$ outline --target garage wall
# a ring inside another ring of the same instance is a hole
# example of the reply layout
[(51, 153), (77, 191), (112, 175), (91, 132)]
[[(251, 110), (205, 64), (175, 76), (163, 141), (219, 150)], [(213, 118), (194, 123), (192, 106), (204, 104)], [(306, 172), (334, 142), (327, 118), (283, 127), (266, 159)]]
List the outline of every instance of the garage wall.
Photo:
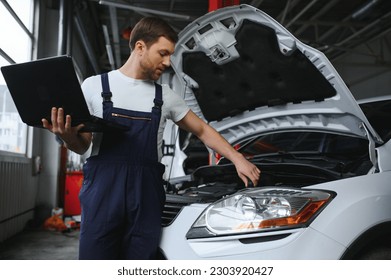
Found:
[[(42, 225), (45, 219), (49, 217), (53, 208), (59, 206), (61, 192), (59, 176), (60, 172), (61, 146), (52, 133), (45, 130), (36, 128), (29, 128), (29, 144), (27, 156), (1, 153), (0, 158), (0, 243), (23, 230), (30, 223), (34, 225)], [(57, 1), (45, 0), (38, 0), (41, 10), (39, 14), (39, 23), (35, 31), (38, 39), (33, 58), (40, 58), (58, 55), (59, 11)], [(85, 51), (80, 41), (80, 35), (76, 32), (72, 33), (72, 54), (76, 61), (81, 78), (91, 75), (91, 66), (86, 58)], [(39, 174), (34, 173), (34, 157), (39, 157), (41, 161), (41, 170)]]
[[(60, 203), (62, 199), (60, 196), (62, 195), (61, 184), (59, 176), (61, 172), (61, 145), (53, 134), (46, 130), (41, 129), (37, 129), (33, 132), (39, 135), (39, 142), (33, 143), (34, 147), (39, 144), (39, 154), (42, 159), (42, 171), (40, 175), (36, 205), (36, 220), (41, 221), (46, 218), (51, 214), (51, 209), (58, 206), (63, 207)], [(51, 2), (47, 0), (42, 0), (40, 21), (38, 49), (37, 58), (49, 57), (58, 55), (59, 11), (58, 6), (44, 5)], [(71, 53), (67, 53), (72, 56), (76, 64), (76, 70), (82, 79), (91, 74), (91, 66), (87, 59), (84, 49), (80, 40), (80, 36), (75, 27), (73, 27), (71, 43)]]

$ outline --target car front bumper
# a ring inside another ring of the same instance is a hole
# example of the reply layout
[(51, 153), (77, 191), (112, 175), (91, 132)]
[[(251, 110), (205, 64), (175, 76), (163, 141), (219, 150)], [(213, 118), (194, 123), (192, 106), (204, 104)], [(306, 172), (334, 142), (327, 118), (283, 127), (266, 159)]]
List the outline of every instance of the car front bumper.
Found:
[(193, 223), (207, 206), (204, 204), (195, 204), (184, 207), (174, 221), (168, 226), (164, 227), (160, 247), (163, 258), (170, 260), (181, 260), (195, 259), (199, 260), (218, 259), (254, 260), (261, 259), (273, 260), (306, 259), (316, 260), (317, 259), (338, 259), (342, 256), (346, 249), (343, 245), (310, 227), (276, 231), (272, 231), (257, 233), (195, 239), (187, 239), (186, 235)]

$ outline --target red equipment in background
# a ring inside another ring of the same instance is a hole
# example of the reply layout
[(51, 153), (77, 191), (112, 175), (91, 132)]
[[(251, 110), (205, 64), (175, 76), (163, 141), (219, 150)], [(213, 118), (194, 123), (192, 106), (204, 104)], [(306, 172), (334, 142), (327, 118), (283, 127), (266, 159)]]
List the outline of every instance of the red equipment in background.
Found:
[(226, 7), (229, 6), (239, 5), (240, 4), (240, 0), (209, 0), (209, 12), (216, 10), (220, 8)]
[(79, 193), (82, 186), (83, 178), (83, 173), (80, 171), (74, 171), (70, 172), (66, 172), (65, 181), (64, 207), (64, 216), (72, 216), (81, 215), (81, 208), (79, 198)]

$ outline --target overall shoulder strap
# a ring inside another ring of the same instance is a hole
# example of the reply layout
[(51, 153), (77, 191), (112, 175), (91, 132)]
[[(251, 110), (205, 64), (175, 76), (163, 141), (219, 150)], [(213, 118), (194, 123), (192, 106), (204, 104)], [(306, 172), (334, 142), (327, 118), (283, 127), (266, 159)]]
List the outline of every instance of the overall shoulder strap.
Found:
[(101, 74), (101, 76), (102, 91), (101, 95), (102, 97), (104, 102), (107, 101), (111, 101), (112, 94), (110, 90), (108, 75), (108, 73), (105, 73)]
[(153, 108), (159, 109), (160, 111), (163, 104), (162, 91), (162, 86), (160, 84), (154, 83), (155, 85), (155, 93), (154, 106)]

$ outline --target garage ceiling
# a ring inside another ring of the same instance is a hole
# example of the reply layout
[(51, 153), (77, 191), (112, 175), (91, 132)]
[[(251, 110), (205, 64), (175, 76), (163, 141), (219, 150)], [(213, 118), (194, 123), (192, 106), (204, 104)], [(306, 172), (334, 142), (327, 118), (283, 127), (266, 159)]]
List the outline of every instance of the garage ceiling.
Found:
[[(239, 4), (249, 4), (265, 12), (282, 24), (296, 37), (300, 40), (324, 52), (330, 60), (334, 60), (346, 53), (350, 52), (358, 46), (386, 36), (391, 30), (391, 1), (387, 0), (247, 0), (241, 0)], [(235, 1), (199, 0), (103, 0), (102, 1), (88, 1), (89, 8), (96, 11), (99, 25), (107, 27), (107, 39), (110, 43), (113, 56), (111, 67), (117, 67), (125, 61), (129, 54), (128, 42), (125, 38), (127, 30), (133, 26), (141, 17), (149, 15), (155, 15), (165, 18), (178, 32), (193, 20), (207, 13), (210, 3), (224, 2), (229, 3)]]

